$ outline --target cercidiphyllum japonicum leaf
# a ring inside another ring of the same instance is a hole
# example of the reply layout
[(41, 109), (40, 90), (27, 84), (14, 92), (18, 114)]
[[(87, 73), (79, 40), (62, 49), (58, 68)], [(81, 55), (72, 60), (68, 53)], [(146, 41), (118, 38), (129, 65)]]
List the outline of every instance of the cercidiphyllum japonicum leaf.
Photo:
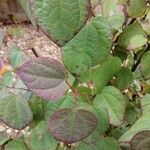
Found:
[(131, 141), (132, 149), (137, 150), (149, 150), (150, 148), (150, 131), (142, 131), (140, 132), (139, 132), (136, 134), (135, 135), (132, 139)]
[(120, 144), (129, 143), (131, 142), (131, 140), (136, 133), (146, 130), (150, 131), (150, 118), (149, 120), (150, 112), (150, 94), (146, 94), (141, 101), (141, 105), (142, 113), (138, 120), (134, 123), (132, 127), (123, 135), (121, 137), (119, 140)]
[(137, 35), (135, 36), (131, 39), (127, 48), (127, 49), (132, 51), (133, 49), (136, 54), (140, 49), (142, 49), (143, 46), (147, 44), (148, 39), (144, 37), (142, 36), (144, 35)]
[(143, 75), (146, 79), (150, 79), (150, 51), (146, 52), (142, 57), (141, 62), (141, 71)]
[(46, 123), (43, 121), (41, 121), (35, 128), (31, 130), (30, 134), (26, 134), (25, 137), (25, 141), (27, 145), (30, 150), (56, 150), (57, 145), (57, 141), (51, 136), (48, 130)]
[(10, 95), (12, 96), (7, 96), (3, 98), (0, 102), (0, 120), (8, 126), (14, 129), (18, 129), (20, 130), (28, 126), (31, 121), (32, 121), (33, 117), (32, 111), (31, 110), (29, 106), (27, 101), (22, 98), (20, 94), (20, 96), (18, 95), (19, 96)]
[(29, 101), (30, 103), (31, 109), (33, 113), (34, 119), (32, 123), (34, 125), (35, 125), (41, 121), (44, 120), (44, 112), (45, 110), (43, 108), (43, 99), (37, 96), (33, 95), (32, 96)]
[(69, 144), (74, 143), (78, 141), (82, 140), (92, 133), (95, 129), (97, 125), (97, 121), (98, 123), (96, 116), (92, 113), (86, 110), (80, 109), (77, 110), (77, 112), (75, 112), (71, 109), (67, 108), (65, 109), (61, 109), (53, 113), (50, 118), (49, 123), (49, 129), (53, 137), (59, 141), (63, 142), (65, 144)]
[[(109, 121), (108, 114), (106, 110), (100, 110), (99, 108), (91, 106), (92, 105), (88, 105), (85, 101), (85, 98), (84, 98), (80, 96), (75, 97), (77, 98), (77, 108), (81, 109), (85, 109), (92, 112), (93, 113), (94, 113), (97, 118), (98, 122), (96, 130), (97, 132), (98, 130), (99, 134), (102, 134), (108, 130), (109, 126)], [(43, 109), (45, 110), (45, 116), (46, 120), (49, 120), (49, 118), (52, 114), (54, 112), (58, 110), (58, 109), (69, 108), (73, 108), (74, 106), (74, 96), (63, 96), (60, 100), (56, 102), (52, 102), (50, 101), (47, 103), (43, 105)]]
[(27, 149), (26, 145), (23, 140), (19, 139), (14, 139), (16, 140), (13, 140), (9, 142), (7, 142), (9, 143), (5, 145), (5, 150), (28, 150), (28, 147)]
[(48, 1), (42, 0), (27, 0), (29, 1), (32, 14), (33, 18), (35, 19), (37, 24), (56, 44), (60, 46), (64, 46), (68, 41), (72, 39), (85, 24), (89, 17), (91, 7), (90, 0), (46, 0)]
[(130, 41), (133, 37), (137, 35), (141, 35), (145, 38), (147, 38), (147, 36), (143, 29), (142, 30), (142, 26), (138, 23), (136, 22), (132, 24), (125, 28), (121, 34), (120, 35), (118, 41), (118, 43), (121, 47), (126, 48), (127, 48), (130, 43)]
[(78, 145), (76, 149), (77, 150), (120, 150), (119, 146), (116, 140), (110, 137), (103, 138), (99, 137), (101, 138), (98, 138), (96, 143), (91, 144), (87, 144), (83, 142)]
[(120, 58), (123, 63), (125, 59), (126, 60), (128, 56), (127, 53), (127, 52), (124, 47), (123, 49), (122, 47), (118, 45), (114, 47), (116, 48), (114, 49), (112, 55), (116, 57), (119, 57)]
[(8, 52), (8, 58), (10, 65), (14, 68), (18, 67), (24, 63), (27, 59), (21, 50), (20, 47), (14, 45), (14, 46), (11, 47)]
[(36, 22), (33, 17), (29, 6), (29, 0), (18, 0), (26, 14), (29, 19), (35, 28), (37, 27)]
[[(84, 51), (82, 52), (87, 58), (87, 54), (91, 60), (91, 66), (93, 66), (97, 65), (107, 57), (108, 57), (111, 48), (112, 42), (112, 37), (111, 30), (110, 26), (108, 22), (105, 18), (101, 17), (93, 17), (95, 18), (91, 18), (90, 22), (88, 22), (86, 26), (68, 43), (62, 48), (62, 55), (66, 68), (70, 68), (69, 64), (72, 64), (72, 61), (75, 62), (79, 61), (78, 60), (78, 58), (73, 58), (76, 60), (72, 60), (72, 56), (72, 55), (69, 54), (73, 51), (75, 51), (76, 53), (80, 50)], [(85, 62), (87, 63), (83, 65), (86, 65), (87, 69), (89, 67), (89, 63)], [(66, 62), (66, 58), (68, 59)], [(73, 66), (76, 67), (75, 65)], [(75, 69), (77, 68), (73, 68)]]
[(122, 121), (123, 121), (126, 105), (126, 101), (124, 97), (118, 89), (112, 86), (107, 86), (109, 87), (105, 87), (102, 91), (102, 94), (97, 95), (94, 100), (94, 104), (93, 105), (98, 108), (100, 109), (107, 110), (109, 118), (110, 124), (117, 126), (121, 125)]
[(78, 75), (82, 74), (88, 70), (91, 66), (91, 58), (82, 50), (77, 50), (69, 49), (65, 51), (63, 51), (63, 61), (68, 70), (73, 74)]
[(131, 70), (125, 67), (122, 67), (120, 71), (118, 73), (116, 77), (116, 84), (117, 88), (121, 89), (119, 90), (124, 90), (128, 88), (132, 82), (133, 80), (133, 74)]
[(96, 92), (96, 93), (100, 93), (101, 91), (113, 77), (115, 75), (120, 71), (122, 62), (121, 61), (118, 57), (110, 57), (104, 61), (100, 64), (100, 66), (95, 69), (92, 70), (92, 80), (95, 86)]
[(40, 57), (42, 58), (35, 58), (31, 60), (28, 61), (19, 68), (17, 72), (20, 77), (29, 90), (35, 94), (36, 95), (46, 100), (56, 100), (60, 98), (65, 92), (68, 88), (67, 83), (66, 85), (65, 80), (67, 77), (68, 76), (66, 71), (64, 67), (57, 61), (53, 59), (51, 59), (44, 57)]
[(141, 17), (143, 16), (147, 8), (147, 0), (129, 0), (129, 6), (127, 8), (127, 13), (130, 17), (134, 18)]

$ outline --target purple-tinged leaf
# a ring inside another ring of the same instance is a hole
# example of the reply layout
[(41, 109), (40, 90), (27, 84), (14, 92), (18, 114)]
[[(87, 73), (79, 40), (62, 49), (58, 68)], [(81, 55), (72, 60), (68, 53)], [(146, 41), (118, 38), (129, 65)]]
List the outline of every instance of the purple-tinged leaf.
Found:
[(44, 57), (40, 58), (35, 58), (31, 60), (28, 61), (19, 68), (17, 72), (20, 77), (29, 90), (34, 93), (34, 94), (43, 98), (43, 99), (50, 100), (56, 100), (60, 98), (68, 88), (67, 84), (65, 82), (66, 76), (67, 78), (67, 73), (65, 69), (58, 61), (51, 59), (45, 58), (47, 57)]
[(98, 123), (96, 116), (92, 113), (86, 110), (80, 109), (76, 111), (78, 112), (73, 112), (73, 110), (71, 109), (62, 109), (53, 113), (49, 121), (49, 126), (48, 124), (51, 133), (54, 138), (66, 144), (69, 144), (82, 140), (92, 133), (95, 129), (97, 125), (97, 121)]
[(90, 15), (91, 7), (91, 5), (90, 0), (42, 0), (27, 0), (29, 1), (29, 5), (32, 15), (33, 18), (36, 22), (39, 27), (43, 30), (45, 34), (49, 37), (58, 45), (62, 47), (63, 46), (75, 36), (82, 28), (86, 23)]
[(139, 150), (149, 150), (150, 148), (150, 130), (145, 130), (140, 132), (139, 132), (136, 134), (134, 136), (131, 141), (131, 145), (132, 149)]

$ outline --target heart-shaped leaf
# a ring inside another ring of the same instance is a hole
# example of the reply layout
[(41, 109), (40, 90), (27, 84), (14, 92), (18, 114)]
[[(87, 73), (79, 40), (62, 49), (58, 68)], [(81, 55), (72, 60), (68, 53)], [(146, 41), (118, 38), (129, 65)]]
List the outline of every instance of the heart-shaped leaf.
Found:
[(60, 98), (68, 88), (67, 84), (65, 82), (65, 78), (67, 77), (67, 73), (64, 67), (57, 61), (52, 59), (53, 60), (43, 57), (41, 58), (36, 58), (28, 61), (24, 64), (18, 69), (18, 73), (20, 77), (23, 81), (27, 88), (36, 95), (42, 97), (43, 99), (50, 100), (55, 100)]
[(12, 46), (9, 50), (8, 57), (10, 65), (15, 68), (23, 64), (27, 59), (21, 50), (20, 47), (16, 46)]
[(122, 62), (121, 61), (118, 57), (111, 57), (107, 59), (100, 64), (100, 66), (95, 69), (92, 70), (92, 80), (96, 88), (96, 92), (98, 93), (102, 92), (101, 91), (113, 77), (114, 76), (120, 71)]
[(150, 148), (150, 131), (143, 131), (138, 133), (132, 138), (131, 142), (132, 148), (132, 149), (139, 150), (149, 150)]
[(61, 46), (65, 45), (70, 39), (74, 37), (74, 35), (78, 33), (78, 32), (85, 24), (89, 16), (90, 8), (90, 0), (46, 0), (48, 1), (42, 0), (29, 0), (30, 5), (32, 14), (37, 23), (44, 32), (58, 45)]
[(48, 131), (46, 124), (44, 121), (42, 121), (33, 129), (32, 129), (30, 134), (25, 137), (25, 141), (27, 145), (30, 150), (56, 150), (57, 145), (57, 141), (52, 137)]
[(55, 112), (53, 113), (49, 121), (49, 128), (51, 133), (54, 138), (66, 144), (70, 144), (81, 140), (85, 138), (92, 133), (95, 129), (97, 125), (97, 120), (96, 116), (92, 113), (86, 110), (80, 109), (76, 111), (78, 112), (73, 112), (73, 110), (71, 109), (62, 109)]
[(119, 142), (122, 144), (126, 143), (130, 143), (130, 142), (136, 133), (137, 134), (139, 132), (146, 130), (150, 131), (150, 121), (149, 117), (150, 113), (150, 94), (146, 94), (141, 101), (142, 113), (142, 115), (140, 117), (127, 132), (120, 137)]
[[(91, 20), (74, 38), (63, 47), (62, 54), (65, 66), (69, 69), (68, 70), (72, 72), (72, 68), (74, 67), (74, 69), (79, 68), (74, 65), (70, 70), (70, 68), (69, 64), (74, 62), (78, 61), (78, 58), (74, 58), (74, 56), (72, 61), (72, 55), (70, 55), (71, 51), (76, 51), (76, 53), (83, 53), (85, 56), (85, 54), (89, 56), (89, 58), (86, 58), (88, 61), (90, 57), (91, 58), (91, 65), (93, 66), (97, 65), (108, 57), (109, 54), (111, 49), (112, 41), (112, 36), (111, 29), (109, 23), (106, 19), (107, 18), (99, 17), (95, 17), (91, 19)], [(84, 65), (88, 68), (89, 65), (90, 64), (84, 61)], [(79, 50), (82, 50), (82, 52), (79, 52)], [(67, 61), (65, 60), (68, 59)]]
[(27, 102), (28, 101), (23, 100), (21, 96), (17, 96), (11, 95), (12, 96), (8, 96), (4, 98), (0, 101), (0, 120), (6, 124), (7, 125), (15, 129), (19, 129), (19, 130), (24, 128), (32, 121), (33, 115), (29, 106)]
[(15, 149), (22, 150), (27, 150), (26, 144), (22, 141), (24, 140), (19, 139), (15, 139), (15, 140), (8, 142), (9, 143), (5, 145), (5, 150), (17, 150)]
[(117, 126), (121, 124), (123, 120), (126, 104), (125, 99), (121, 93), (118, 89), (112, 86), (107, 86), (109, 87), (105, 87), (102, 91), (102, 94), (97, 95), (94, 101), (94, 106), (100, 109), (107, 110), (109, 117), (110, 123), (113, 125)]
[(120, 71), (118, 73), (116, 79), (116, 86), (121, 90), (127, 89), (132, 82), (133, 80), (133, 74), (130, 69), (126, 68), (127, 67), (122, 67)]
[(135, 18), (142, 17), (144, 14), (147, 8), (147, 4), (146, 0), (130, 0), (129, 5), (127, 8), (127, 12), (130, 17)]
[(150, 66), (150, 52), (149, 51), (147, 52), (142, 56), (141, 63), (141, 71), (143, 75), (146, 79), (150, 79), (150, 68), (149, 70)]
[(89, 144), (83, 143), (85, 142), (80, 143), (77, 147), (77, 150), (120, 150), (119, 146), (116, 140), (110, 137), (105, 137), (107, 138), (98, 138), (96, 143)]

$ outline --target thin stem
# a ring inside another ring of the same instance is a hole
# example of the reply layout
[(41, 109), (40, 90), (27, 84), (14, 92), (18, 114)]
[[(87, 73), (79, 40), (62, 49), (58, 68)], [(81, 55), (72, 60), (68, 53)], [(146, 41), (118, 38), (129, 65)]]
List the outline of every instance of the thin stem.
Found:
[(58, 144), (57, 142), (57, 146), (55, 150), (58, 150), (60, 146), (59, 142)]
[(76, 96), (77, 91), (74, 89), (72, 87), (66, 79), (65, 81), (68, 86), (69, 86), (73, 93), (74, 97), (74, 112), (77, 112), (77, 94)]
[(17, 88), (8, 86), (4, 84), (1, 84), (7, 88), (12, 89), (16, 89), (21, 90), (30, 91), (30, 90), (23, 88)]
[(150, 44), (149, 44), (145, 51), (141, 54), (139, 58), (136, 62), (137, 63), (133, 64), (131, 71), (133, 72), (136, 71), (136, 70), (141, 62), (142, 57), (146, 52), (150, 50)]
[(39, 56), (37, 52), (34, 48), (31, 48), (31, 49), (33, 53), (36, 57), (40, 57)]

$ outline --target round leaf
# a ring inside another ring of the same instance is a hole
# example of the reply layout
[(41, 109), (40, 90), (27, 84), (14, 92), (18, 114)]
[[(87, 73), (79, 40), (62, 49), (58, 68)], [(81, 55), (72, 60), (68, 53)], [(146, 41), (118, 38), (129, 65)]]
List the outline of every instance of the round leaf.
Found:
[(43, 99), (50, 100), (56, 100), (60, 98), (68, 88), (67, 84), (65, 82), (65, 78), (67, 77), (67, 73), (64, 67), (57, 61), (52, 59), (52, 60), (42, 57), (44, 58), (36, 58), (28, 61), (24, 64), (18, 69), (18, 73), (20, 77), (23, 81), (27, 88), (36, 95), (42, 97)]
[(147, 8), (147, 4), (146, 0), (130, 0), (129, 5), (127, 8), (127, 12), (129, 16), (133, 18), (142, 17), (144, 14)]
[(81, 143), (77, 146), (77, 150), (120, 150), (119, 146), (116, 140), (112, 138), (108, 137), (106, 138), (101, 138), (97, 139), (97, 142), (92, 144), (88, 144), (81, 142), (83, 143)]
[(100, 108), (98, 109), (103, 109), (104, 111), (107, 110), (109, 118), (111, 124), (117, 126), (121, 124), (122, 123), (125, 111), (126, 104), (125, 99), (120, 91), (116, 88), (112, 86), (107, 86), (109, 87), (105, 87), (102, 91), (102, 94), (97, 95), (94, 101), (94, 106)]
[(27, 137), (25, 139), (27, 145), (30, 150), (56, 150), (57, 145), (57, 141), (51, 136), (47, 129), (47, 127), (44, 121), (42, 121), (35, 127), (37, 128), (32, 129), (30, 135), (27, 135)]
[(138, 133), (132, 138), (131, 142), (132, 146), (133, 149), (140, 150), (149, 150), (150, 148), (150, 131), (142, 131)]
[(5, 150), (27, 150), (27, 148), (25, 144), (22, 140), (18, 139), (11, 141), (7, 144), (6, 143)]
[(70, 144), (81, 140), (85, 138), (92, 133), (95, 129), (97, 125), (97, 121), (96, 116), (92, 113), (86, 110), (80, 109), (76, 111), (78, 112), (73, 112), (73, 110), (69, 109), (62, 109), (52, 114), (52, 115), (49, 121), (49, 128), (51, 133), (53, 137), (59, 141), (63, 142), (66, 144)]
[[(111, 29), (109, 23), (105, 18), (101, 17), (95, 17), (90, 20), (90, 21), (72, 40), (63, 47), (62, 55), (64, 60), (68, 57), (70, 57), (67, 55), (70, 55), (70, 51), (74, 51), (78, 52), (79, 49), (83, 51), (81, 52), (87, 55), (88, 55), (92, 62), (92, 66), (98, 65), (101, 62), (107, 57), (108, 57), (111, 47), (112, 43), (112, 38)], [(69, 63), (71, 63), (72, 59), (70, 58), (67, 62), (67, 64), (65, 60), (64, 62), (66, 67), (69, 68)], [(86, 61), (86, 66), (88, 66), (87, 63)], [(76, 59), (74, 61), (78, 59), (76, 57)]]
[(150, 79), (150, 52), (146, 52), (142, 57), (141, 62), (141, 70), (143, 75), (146, 79)]
[(6, 124), (7, 125), (13, 128), (14, 129), (20, 129), (18, 130), (25, 128), (32, 120), (33, 116), (29, 106), (27, 102), (28, 101), (23, 100), (21, 96), (17, 96), (11, 95), (12, 96), (8, 96), (4, 98), (0, 101), (0, 120)]
[(120, 90), (124, 90), (124, 89), (128, 88), (131, 83), (133, 79), (133, 74), (130, 69), (126, 68), (127, 67), (122, 67), (118, 74), (117, 73), (116, 81), (116, 85)]
[(74, 37), (74, 36), (85, 24), (89, 16), (90, 2), (90, 0), (52, 0), (46, 0), (48, 1), (42, 0), (29, 0), (32, 14), (33, 14), (33, 18), (35, 19), (37, 23), (41, 28), (57, 45), (62, 46), (66, 44), (70, 39)]

